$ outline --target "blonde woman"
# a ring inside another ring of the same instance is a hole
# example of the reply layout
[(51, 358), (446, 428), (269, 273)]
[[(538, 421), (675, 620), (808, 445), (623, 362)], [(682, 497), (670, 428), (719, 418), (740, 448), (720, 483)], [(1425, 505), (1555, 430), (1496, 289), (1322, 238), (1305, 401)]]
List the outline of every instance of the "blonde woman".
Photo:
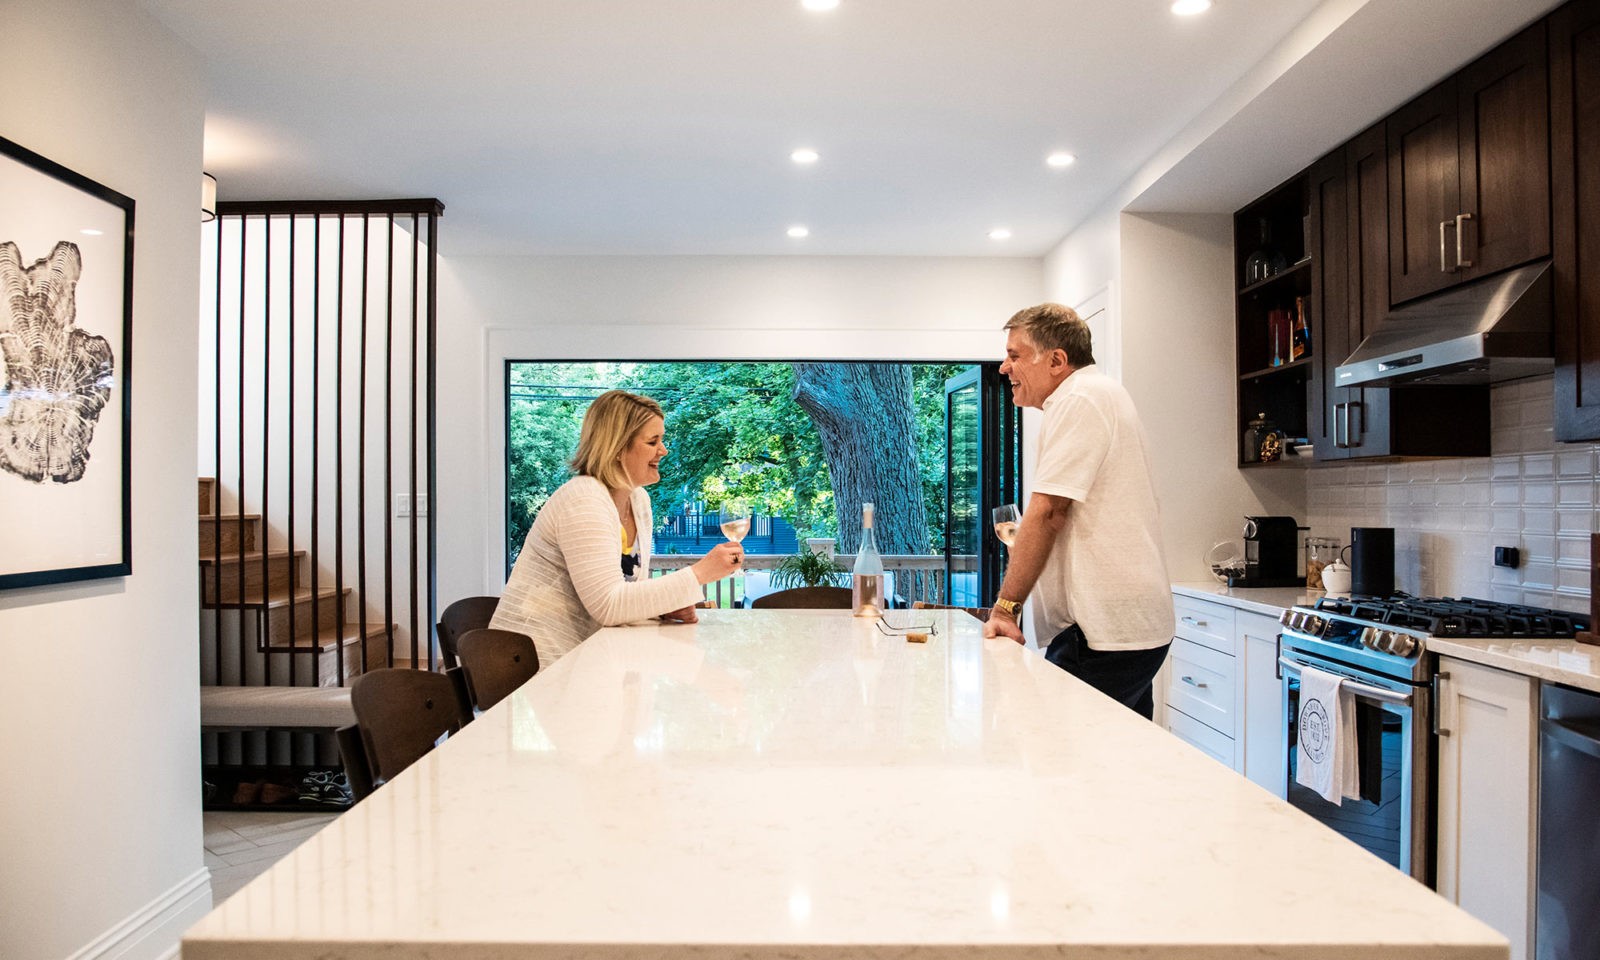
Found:
[(701, 586), (736, 572), (743, 557), (739, 543), (720, 543), (692, 566), (652, 580), (648, 574), (651, 547), (652, 509), (645, 487), (660, 480), (659, 463), (666, 455), (663, 409), (652, 399), (615, 389), (596, 398), (586, 412), (572, 466), (576, 475), (553, 494), (534, 519), (489, 627), (522, 633), (532, 637), (543, 669), (602, 628), (651, 618), (695, 622), (695, 604), (703, 598)]

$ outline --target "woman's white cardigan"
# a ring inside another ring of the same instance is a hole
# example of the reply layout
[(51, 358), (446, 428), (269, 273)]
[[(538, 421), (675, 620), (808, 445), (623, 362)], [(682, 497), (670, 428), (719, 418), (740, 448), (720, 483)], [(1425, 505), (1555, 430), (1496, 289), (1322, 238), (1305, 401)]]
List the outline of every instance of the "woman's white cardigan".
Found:
[(648, 575), (651, 552), (652, 513), (649, 496), (642, 487), (633, 489), (632, 500), (641, 562), (634, 582), (625, 581), (621, 569), (621, 522), (609, 489), (596, 478), (578, 475), (561, 486), (541, 508), (527, 536), (489, 627), (526, 634), (532, 638), (543, 670), (601, 628), (642, 620), (693, 605), (704, 598), (694, 573), (686, 568), (652, 580)]

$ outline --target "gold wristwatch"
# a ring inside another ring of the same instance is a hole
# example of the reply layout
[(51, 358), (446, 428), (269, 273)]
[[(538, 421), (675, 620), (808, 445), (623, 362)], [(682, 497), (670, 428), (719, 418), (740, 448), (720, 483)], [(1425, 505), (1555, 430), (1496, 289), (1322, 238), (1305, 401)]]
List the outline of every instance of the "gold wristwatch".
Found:
[(1006, 599), (997, 597), (993, 604), (992, 609), (1005, 613), (1014, 620), (1019, 620), (1018, 614), (1022, 606), (1022, 601)]

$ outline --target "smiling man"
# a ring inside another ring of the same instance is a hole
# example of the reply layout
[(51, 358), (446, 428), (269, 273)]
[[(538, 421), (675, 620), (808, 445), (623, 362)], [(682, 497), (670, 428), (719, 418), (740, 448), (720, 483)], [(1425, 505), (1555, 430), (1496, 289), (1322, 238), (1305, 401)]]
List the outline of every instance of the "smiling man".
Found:
[(1016, 313), (1007, 323), (1006, 356), (999, 371), (1010, 379), (1015, 405), (1043, 410), (1032, 489), (985, 634), (1024, 641), (1018, 614), (1024, 598), (1034, 595), (1034, 629), (1050, 639), (1045, 658), (1149, 719), (1153, 714), (1152, 682), (1166, 655), (1175, 622), (1160, 535), (1159, 511), (1154, 492), (1145, 435), (1127, 390), (1095, 367), (1089, 328), (1071, 308), (1049, 302)]

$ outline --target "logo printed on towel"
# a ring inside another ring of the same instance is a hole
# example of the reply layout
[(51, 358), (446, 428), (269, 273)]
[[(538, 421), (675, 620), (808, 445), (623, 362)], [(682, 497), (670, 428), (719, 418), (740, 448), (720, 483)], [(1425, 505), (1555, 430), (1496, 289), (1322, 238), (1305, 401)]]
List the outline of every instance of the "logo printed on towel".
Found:
[(1299, 720), (1299, 740), (1309, 759), (1316, 764), (1320, 764), (1327, 758), (1331, 729), (1331, 724), (1328, 712), (1319, 699), (1311, 699), (1302, 704)]

